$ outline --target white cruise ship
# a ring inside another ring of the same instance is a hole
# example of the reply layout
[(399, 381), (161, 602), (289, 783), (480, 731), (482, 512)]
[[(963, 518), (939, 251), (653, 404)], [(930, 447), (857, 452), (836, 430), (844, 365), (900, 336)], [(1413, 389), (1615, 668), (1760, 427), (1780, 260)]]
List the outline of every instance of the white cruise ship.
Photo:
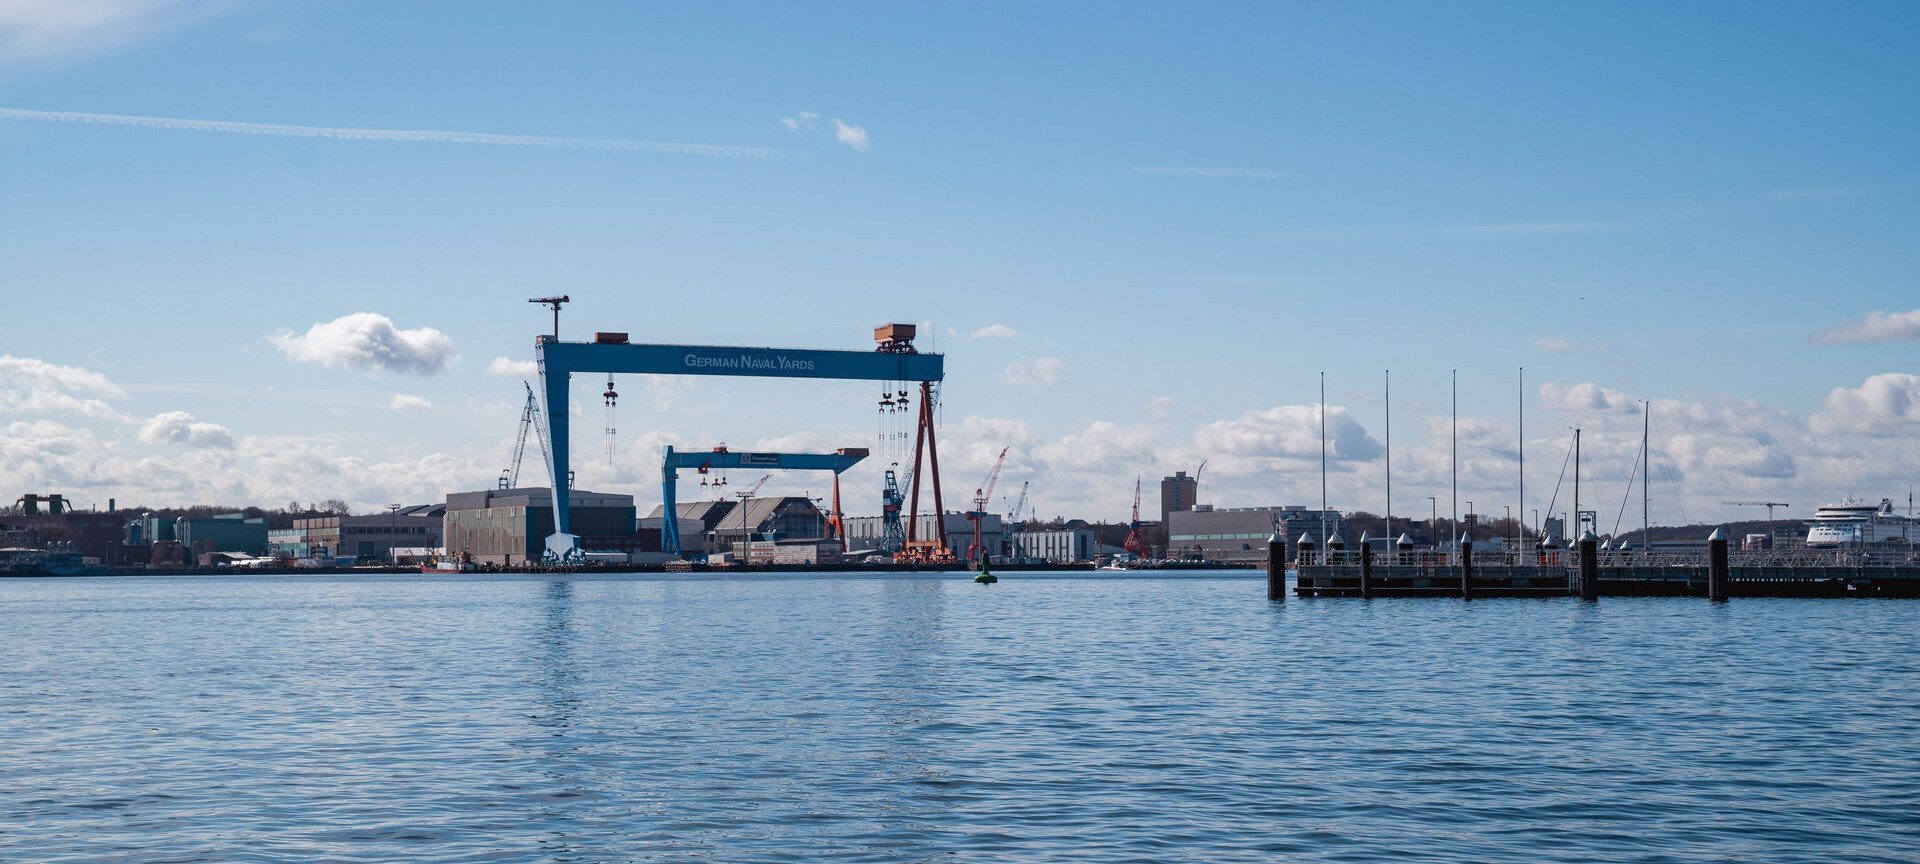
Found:
[(1877, 505), (1847, 499), (1842, 502), (1819, 507), (1814, 517), (1806, 541), (1807, 547), (1830, 547), (1891, 541), (1902, 541), (1908, 538), (1911, 522), (1907, 516), (1895, 513), (1891, 499), (1884, 499)]

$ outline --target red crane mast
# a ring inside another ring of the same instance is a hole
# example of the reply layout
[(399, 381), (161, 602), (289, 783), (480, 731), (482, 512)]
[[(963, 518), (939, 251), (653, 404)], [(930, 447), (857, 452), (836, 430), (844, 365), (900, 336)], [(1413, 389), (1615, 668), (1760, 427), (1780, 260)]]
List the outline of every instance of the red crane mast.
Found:
[(1124, 550), (1140, 558), (1145, 558), (1148, 551), (1147, 546), (1141, 534), (1140, 504), (1141, 500), (1141, 479), (1137, 474), (1136, 481), (1136, 486), (1130, 522), (1130, 532), (1125, 541)]

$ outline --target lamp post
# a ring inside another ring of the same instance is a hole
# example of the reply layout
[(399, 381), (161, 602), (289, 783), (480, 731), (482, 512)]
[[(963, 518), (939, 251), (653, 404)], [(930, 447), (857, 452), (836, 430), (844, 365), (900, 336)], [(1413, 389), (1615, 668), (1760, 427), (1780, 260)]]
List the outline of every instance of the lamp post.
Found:
[(388, 558), (390, 563), (395, 563), (397, 557), (394, 552), (395, 546), (394, 538), (397, 534), (397, 511), (404, 505), (397, 503), (388, 504), (390, 512), (390, 524)]
[(1438, 532), (1437, 517), (1437, 500), (1435, 496), (1428, 496), (1430, 504), (1431, 516), (1430, 514), (1429, 530), (1430, 536), (1435, 546), (1438, 547), (1440, 536)]

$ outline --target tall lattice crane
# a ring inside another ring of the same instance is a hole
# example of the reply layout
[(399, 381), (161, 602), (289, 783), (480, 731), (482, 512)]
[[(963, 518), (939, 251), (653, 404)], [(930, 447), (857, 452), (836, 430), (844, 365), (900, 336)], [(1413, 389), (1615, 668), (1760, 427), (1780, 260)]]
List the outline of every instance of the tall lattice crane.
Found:
[[(516, 488), (530, 431), (543, 429), (538, 424), (539, 419), (538, 402), (532, 387), (529, 383), (523, 381), (527, 396), (521, 417), (509, 467), (503, 471), (499, 481), (499, 488), (504, 489)], [(544, 458), (546, 447), (544, 431), (540, 431), (540, 443)]]
[(1136, 486), (1130, 521), (1130, 531), (1124, 543), (1124, 549), (1129, 553), (1141, 558), (1145, 558), (1148, 550), (1141, 532), (1142, 525), (1140, 515), (1141, 491), (1141, 479), (1137, 474), (1136, 481)]
[(993, 467), (983, 487), (976, 489), (973, 501), (973, 507), (965, 515), (973, 524), (973, 540), (969, 548), (967, 556), (968, 560), (976, 560), (988, 551), (982, 543), (982, 523), (987, 513), (987, 507), (1003, 466), (1005, 457), (1010, 447), (1003, 447), (997, 457)]
[(1016, 535), (1026, 532), (1026, 522), (1022, 515), (1026, 508), (1030, 481), (1023, 481), (1020, 492), (1008, 516), (1004, 530), (1003, 557), (1012, 558), (1016, 550)]

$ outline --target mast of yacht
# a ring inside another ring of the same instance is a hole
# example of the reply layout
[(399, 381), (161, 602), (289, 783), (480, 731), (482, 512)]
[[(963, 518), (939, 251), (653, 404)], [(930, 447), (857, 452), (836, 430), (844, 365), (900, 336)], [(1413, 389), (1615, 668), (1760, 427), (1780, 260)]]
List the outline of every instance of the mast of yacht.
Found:
[(1519, 418), (1518, 422), (1519, 498), (1518, 519), (1516, 523), (1516, 549), (1523, 545), (1525, 540), (1524, 527), (1525, 516), (1524, 489), (1524, 367), (1520, 367), (1518, 375), (1518, 402)]
[(1575, 427), (1574, 448), (1574, 494), (1573, 513), (1576, 523), (1573, 529), (1573, 539), (1578, 539), (1582, 533), (1580, 529), (1582, 517), (1580, 507), (1580, 439), (1581, 431), (1579, 427)]
[(1651, 400), (1643, 400), (1643, 446), (1641, 455), (1643, 470), (1641, 481), (1643, 496), (1643, 523), (1642, 550), (1645, 554), (1651, 551), (1650, 534), (1649, 486), (1651, 471), (1649, 456), (1650, 418)]
[(1386, 480), (1386, 526), (1385, 533), (1390, 549), (1394, 548), (1393, 543), (1391, 500), (1392, 502), (1391, 477), (1391, 389), (1390, 370), (1385, 370), (1385, 427), (1386, 447), (1385, 458)]
[[(1457, 455), (1457, 368), (1452, 373), (1452, 416), (1450, 428), (1450, 450), (1452, 510), (1450, 533), (1459, 531), (1458, 462)], [(1457, 541), (1457, 535), (1452, 539)]]
[(1324, 556), (1329, 534), (1327, 523), (1327, 465), (1325, 417), (1326, 412), (1324, 370), (1320, 375), (1320, 403), (1319, 410), (1322, 506), (1320, 516), (1322, 532), (1318, 539), (1318, 544)]

